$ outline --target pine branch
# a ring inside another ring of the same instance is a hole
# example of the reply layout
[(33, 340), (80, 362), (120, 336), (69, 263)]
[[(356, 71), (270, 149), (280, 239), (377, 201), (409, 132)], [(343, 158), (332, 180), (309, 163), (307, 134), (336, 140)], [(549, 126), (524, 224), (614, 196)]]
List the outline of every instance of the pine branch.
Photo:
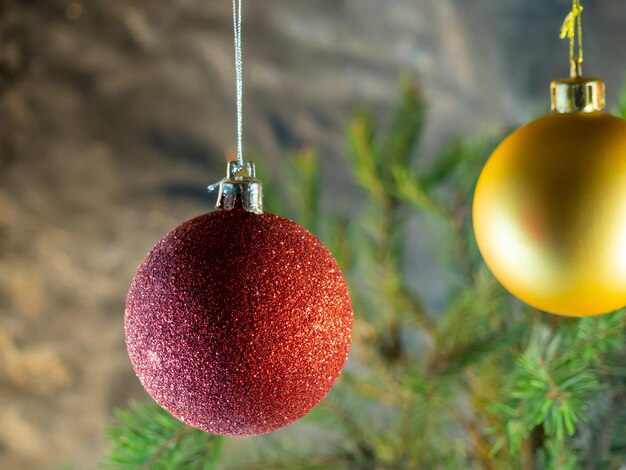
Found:
[(561, 440), (553, 439), (546, 443), (539, 455), (540, 468), (559, 470), (578, 470), (582, 468), (577, 459), (576, 455), (568, 445)]
[[(381, 469), (412, 468), (577, 469), (584, 460), (599, 468), (615, 468), (626, 460), (626, 415), (623, 411), (626, 383), (625, 312), (579, 320), (547, 316), (512, 299), (488, 272), (477, 251), (471, 224), (471, 199), (478, 175), (497, 139), (456, 140), (430, 164), (418, 153), (426, 108), (416, 86), (403, 82), (399, 103), (387, 129), (379, 130), (370, 113), (358, 114), (347, 132), (355, 182), (364, 189), (362, 213), (325, 217), (320, 212), (319, 160), (310, 149), (295, 156), (287, 177), (289, 202), (280, 206), (303, 224), (324, 235), (347, 275), (353, 296), (356, 323), (351, 366), (321, 406), (287, 432), (232, 444), (233, 451), (221, 459), (221, 438), (190, 429), (154, 405), (132, 405), (130, 412), (121, 412), (108, 434), (112, 447), (103, 466), (112, 469), (213, 469), (218, 465), (224, 469)], [(424, 216), (433, 235), (441, 240), (441, 263), (453, 276), (447, 303), (427, 312), (423, 299), (412, 291), (406, 264), (407, 220), (413, 214)], [(599, 402), (610, 396), (614, 400), (603, 415)], [(585, 440), (581, 437), (597, 427), (597, 440)], [(618, 111), (626, 117), (626, 89)]]
[(118, 410), (116, 414), (117, 422), (109, 427), (106, 437), (112, 446), (109, 450), (102, 464), (102, 468), (114, 470), (130, 469), (165, 470), (176, 468), (183, 468), (191, 470), (210, 470), (215, 468), (219, 460), (223, 438), (192, 429), (174, 418), (154, 403), (142, 404), (134, 402), (130, 404), (129, 411)]
[(559, 441), (563, 441), (566, 435), (573, 435), (577, 422), (586, 419), (589, 403), (595, 393), (605, 388), (590, 370), (589, 362), (570, 350), (572, 345), (564, 342), (560, 334), (554, 334), (544, 326), (538, 325), (534, 331), (527, 349), (517, 362), (517, 367), (513, 374), (510, 392), (511, 398), (507, 404), (502, 403), (494, 404), (493, 410), (501, 414), (506, 425), (506, 433), (513, 449), (519, 449), (521, 443), (535, 426), (542, 425), (548, 437), (554, 436)]
[(350, 457), (329, 457), (327, 458), (295, 459), (294, 460), (286, 459), (284, 461), (275, 463), (263, 464), (255, 463), (251, 465), (246, 465), (234, 467), (233, 470), (336, 470), (348, 468), (352, 460)]

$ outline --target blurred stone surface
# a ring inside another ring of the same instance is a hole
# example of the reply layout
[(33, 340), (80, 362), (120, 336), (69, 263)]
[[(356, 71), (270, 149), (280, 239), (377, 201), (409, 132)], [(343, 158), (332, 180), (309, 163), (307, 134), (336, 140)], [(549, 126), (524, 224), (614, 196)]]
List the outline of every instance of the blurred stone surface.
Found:
[[(122, 320), (126, 291), (136, 267), (155, 241), (174, 226), (210, 207), (203, 187), (222, 178), (225, 157), (234, 147), (234, 96), (230, 2), (214, 0), (1, 0), (0, 13), (0, 469), (43, 469), (69, 462), (79, 468), (93, 468), (103, 449), (102, 430), (114, 407), (144, 395), (126, 357)], [(347, 176), (343, 131), (355, 108), (371, 107), (382, 120), (394, 102), (399, 74), (406, 71), (418, 78), (431, 105), (424, 152), (432, 155), (446, 138), (522, 122), (546, 108), (548, 80), (567, 74), (566, 46), (556, 36), (570, 1), (480, 0), (268, 0), (245, 3), (246, 148), (265, 157), (258, 164), (278, 171), (288, 151), (311, 145), (322, 150), (328, 209), (348, 207), (353, 192), (342, 183)], [(589, 3), (586, 13), (587, 70), (606, 79), (613, 102), (626, 70), (626, 4), (620, 0)], [(429, 275), (429, 260), (417, 252), (415, 283), (437, 290), (437, 276)]]

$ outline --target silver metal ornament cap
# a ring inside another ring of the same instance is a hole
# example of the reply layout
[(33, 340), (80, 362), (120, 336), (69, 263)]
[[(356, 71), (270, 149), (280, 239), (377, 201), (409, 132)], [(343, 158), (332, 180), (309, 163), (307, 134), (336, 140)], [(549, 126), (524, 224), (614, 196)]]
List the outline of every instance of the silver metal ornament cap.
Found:
[(605, 107), (605, 84), (601, 79), (589, 77), (576, 76), (571, 78), (556, 80), (551, 83), (551, 93), (552, 111), (559, 113), (592, 112), (597, 112), (602, 111)]
[[(254, 163), (250, 162), (245, 162), (241, 165), (236, 161), (230, 161), (227, 167), (227, 176), (219, 184), (218, 190), (219, 192), (216, 205), (216, 209), (228, 210), (232, 210), (239, 207), (249, 212), (257, 214), (263, 214), (262, 183), (256, 179), (256, 172)], [(209, 191), (213, 188), (209, 187)]]

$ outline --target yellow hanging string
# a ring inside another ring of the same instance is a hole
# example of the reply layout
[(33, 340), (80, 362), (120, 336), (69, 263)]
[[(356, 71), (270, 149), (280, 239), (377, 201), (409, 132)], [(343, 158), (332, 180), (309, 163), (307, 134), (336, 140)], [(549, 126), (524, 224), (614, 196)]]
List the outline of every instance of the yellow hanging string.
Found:
[[(580, 77), (582, 70), (582, 65), (584, 57), (583, 52), (582, 21), (582, 16), (583, 8), (581, 5), (580, 0), (573, 0), (572, 10), (565, 19), (562, 27), (560, 37), (564, 39), (568, 38), (570, 42), (570, 52), (571, 74), (572, 77)], [(578, 39), (578, 52), (576, 55), (576, 39)]]

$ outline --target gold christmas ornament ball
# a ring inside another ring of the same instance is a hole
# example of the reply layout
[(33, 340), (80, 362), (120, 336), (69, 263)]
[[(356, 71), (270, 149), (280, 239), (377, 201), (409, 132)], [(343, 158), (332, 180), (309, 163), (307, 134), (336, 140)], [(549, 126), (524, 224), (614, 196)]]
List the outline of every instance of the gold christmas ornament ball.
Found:
[(473, 220), (477, 243), (487, 265), (506, 289), (528, 304), (541, 310), (559, 315), (581, 317), (607, 313), (626, 306), (626, 121), (598, 111), (586, 111), (575, 108), (545, 116), (517, 130), (498, 147), (487, 163), (479, 179), (474, 197)]

